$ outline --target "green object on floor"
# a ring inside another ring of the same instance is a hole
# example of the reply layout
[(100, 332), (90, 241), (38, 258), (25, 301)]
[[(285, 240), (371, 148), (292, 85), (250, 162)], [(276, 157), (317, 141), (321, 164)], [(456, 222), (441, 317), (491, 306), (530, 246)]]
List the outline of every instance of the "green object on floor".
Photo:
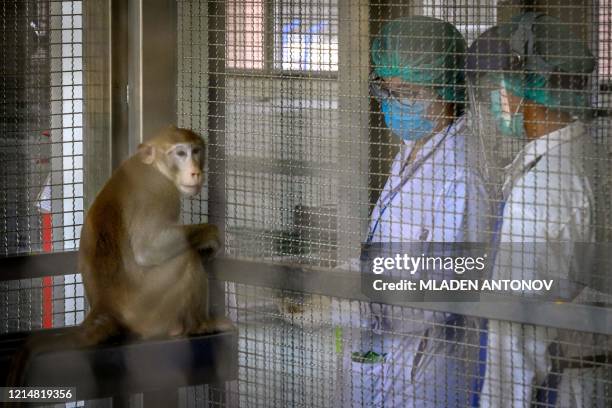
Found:
[(335, 349), (337, 354), (341, 354), (343, 350), (342, 338), (343, 336), (342, 327), (337, 326), (336, 328), (335, 326)]
[(373, 351), (368, 351), (366, 352), (352, 352), (351, 358), (353, 362), (364, 363), (368, 363), (370, 364), (375, 363), (384, 362), (385, 356), (387, 354), (380, 354)]

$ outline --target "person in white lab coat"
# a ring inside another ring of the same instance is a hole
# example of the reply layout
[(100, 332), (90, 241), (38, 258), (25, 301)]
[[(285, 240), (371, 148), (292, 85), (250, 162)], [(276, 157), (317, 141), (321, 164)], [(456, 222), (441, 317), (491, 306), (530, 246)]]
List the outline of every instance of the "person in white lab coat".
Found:
[[(392, 163), (389, 177), (372, 212), (367, 241), (371, 243), (487, 242), (490, 217), (488, 197), (483, 183), (469, 158), (473, 154), (462, 115), (464, 100), (463, 54), (466, 46), (463, 37), (451, 23), (424, 16), (411, 16), (386, 23), (372, 45), (373, 74), (371, 80), (371, 93), (379, 100), (386, 125), (403, 143)], [(477, 356), (477, 348), (474, 342), (476, 322), (462, 316), (394, 306), (361, 302), (358, 307), (362, 326), (367, 334), (345, 340), (338, 374), (337, 407), (463, 407), (468, 403), (471, 378)]]
[[(588, 77), (595, 65), (595, 61), (585, 44), (558, 20), (540, 13), (525, 13), (514, 18), (510, 23), (494, 27), (481, 35), (468, 49), (467, 67), (471, 98), (479, 135), (488, 143), (505, 138), (514, 142), (488, 149), (496, 158), (489, 157), (490, 175), (499, 174), (500, 180), (491, 180), (501, 184), (499, 214), (495, 235), (499, 243), (491, 279), (553, 279), (557, 284), (552, 297), (564, 301), (576, 301), (589, 296), (588, 280), (589, 268), (584, 256), (576, 256), (596, 240), (596, 223), (594, 173), (593, 163), (596, 157), (584, 120), (588, 113), (589, 97), (585, 91)], [(489, 320), (488, 335), (481, 393), (480, 407), (530, 407), (535, 405), (550, 407), (609, 407), (604, 394), (609, 391), (609, 368), (559, 368), (557, 361), (581, 360), (587, 356), (606, 354), (607, 340), (604, 336), (505, 321)], [(544, 299), (542, 293), (522, 292), (516, 294)], [(509, 155), (504, 153), (504, 146), (517, 148)]]

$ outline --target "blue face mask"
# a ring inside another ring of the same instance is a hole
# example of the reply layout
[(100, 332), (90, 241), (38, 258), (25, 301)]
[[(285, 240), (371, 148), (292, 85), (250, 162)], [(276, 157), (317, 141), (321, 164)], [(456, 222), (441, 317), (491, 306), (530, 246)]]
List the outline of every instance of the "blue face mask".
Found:
[(524, 117), (522, 113), (517, 111), (522, 103), (522, 100), (514, 113), (505, 112), (502, 108), (502, 96), (500, 90), (494, 90), (490, 92), (491, 102), (490, 108), (493, 116), (497, 123), (498, 130), (505, 136), (508, 136), (516, 138), (521, 138), (525, 137)]
[(415, 141), (423, 138), (431, 134), (435, 127), (436, 122), (425, 117), (430, 103), (425, 101), (415, 101), (410, 103), (404, 98), (401, 104), (397, 99), (391, 98), (385, 98), (381, 100), (381, 107), (387, 127), (404, 140), (407, 141)]

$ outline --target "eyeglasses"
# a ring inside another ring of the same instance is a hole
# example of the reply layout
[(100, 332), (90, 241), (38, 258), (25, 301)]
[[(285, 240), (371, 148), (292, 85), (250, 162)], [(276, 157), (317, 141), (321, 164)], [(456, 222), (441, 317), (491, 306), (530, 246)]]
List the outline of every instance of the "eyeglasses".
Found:
[[(395, 86), (386, 81), (373, 73), (371, 73), (369, 79), (370, 94), (379, 100), (388, 99), (395, 99), (399, 104), (408, 105), (418, 100), (431, 101), (438, 99), (437, 95), (430, 89), (423, 87), (413, 88), (409, 85)], [(408, 104), (404, 101), (411, 101)]]

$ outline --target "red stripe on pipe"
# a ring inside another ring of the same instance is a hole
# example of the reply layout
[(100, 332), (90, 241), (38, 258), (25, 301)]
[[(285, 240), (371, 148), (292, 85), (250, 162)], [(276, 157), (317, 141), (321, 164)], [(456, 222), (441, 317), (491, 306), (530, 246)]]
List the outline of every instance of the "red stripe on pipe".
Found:
[[(42, 328), (49, 328), (53, 327), (53, 281), (52, 277), (44, 277), (42, 280)], [(52, 239), (52, 214), (48, 213), (42, 213), (42, 243), (44, 252), (52, 252), (53, 248)]]

